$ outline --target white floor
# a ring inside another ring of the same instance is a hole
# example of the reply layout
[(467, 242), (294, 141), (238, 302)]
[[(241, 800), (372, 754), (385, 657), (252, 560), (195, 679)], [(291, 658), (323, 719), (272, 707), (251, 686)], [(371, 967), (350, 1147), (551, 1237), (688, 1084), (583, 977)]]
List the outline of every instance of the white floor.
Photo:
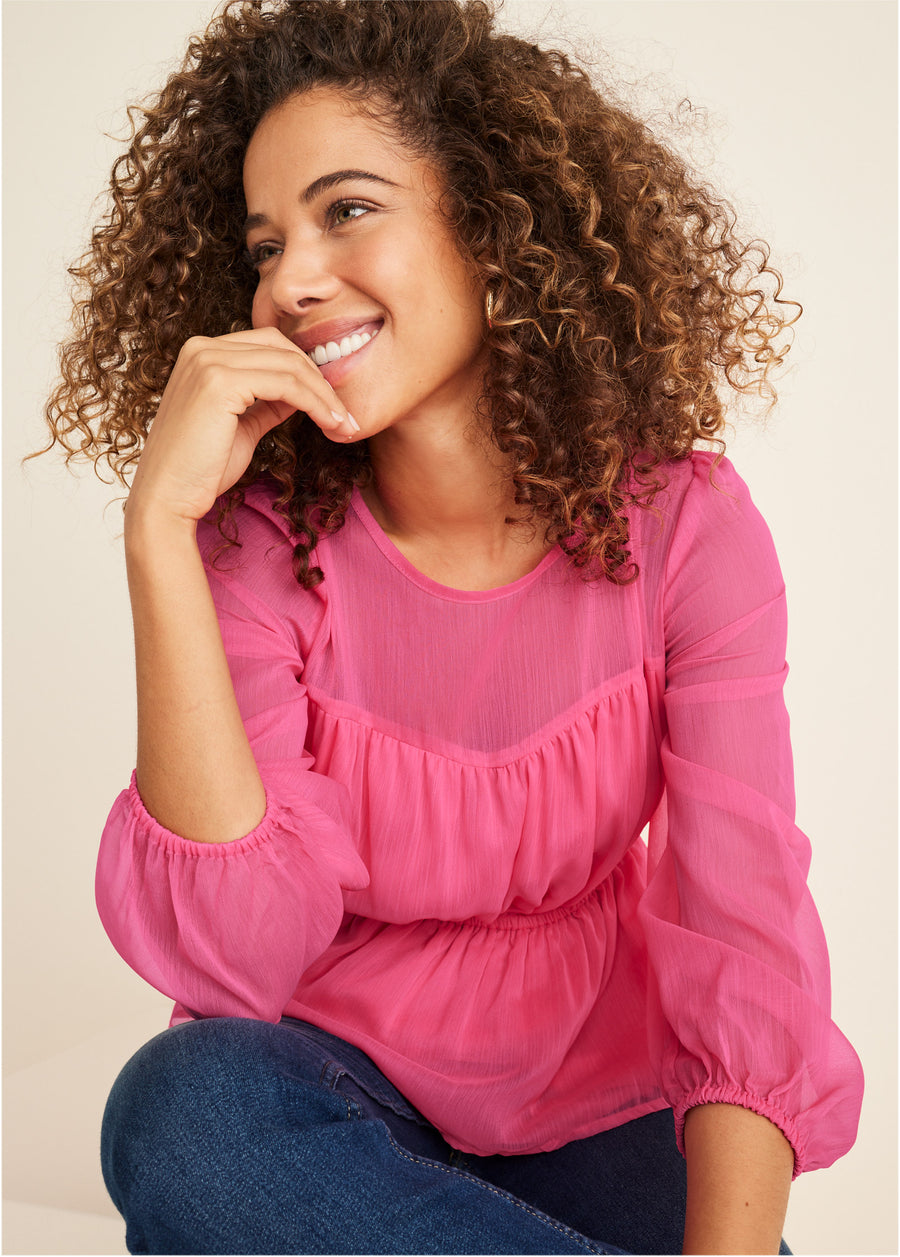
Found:
[(6, 1199), (3, 1203), (3, 1253), (18, 1255), (125, 1255), (124, 1225), (120, 1218), (83, 1211), (64, 1209)]
[(4, 1145), (3, 1150), (3, 1254), (126, 1254), (124, 1224), (105, 1191), (99, 1163), (99, 1128), (105, 1101), (117, 1073), (136, 1048), (164, 1027), (169, 1005), (153, 993), (145, 1011), (42, 1060), (6, 1074), (3, 1086)]

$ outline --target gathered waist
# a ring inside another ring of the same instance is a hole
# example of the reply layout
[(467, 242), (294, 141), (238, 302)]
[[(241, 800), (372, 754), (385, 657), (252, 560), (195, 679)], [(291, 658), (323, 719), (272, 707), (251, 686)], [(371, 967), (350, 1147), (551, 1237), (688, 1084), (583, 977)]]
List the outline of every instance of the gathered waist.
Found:
[(554, 909), (532, 912), (516, 912), (510, 911), (493, 918), (478, 916), (465, 919), (459, 922), (442, 922), (438, 924), (457, 925), (461, 928), (506, 931), (524, 930), (546, 927), (562, 921), (581, 911), (600, 908), (600, 898), (607, 878), (601, 883), (571, 902)]
[(647, 957), (636, 909), (644, 886), (642, 853), (634, 852), (598, 883), (561, 905), (542, 912), (501, 912), (494, 916), (390, 923), (349, 913), (328, 951), (306, 971), (285, 1013), (357, 1045), (455, 1148), (480, 1155), (541, 1152), (660, 1107), (660, 1095), (648, 1056), (645, 1025)]
[[(353, 895), (353, 906), (348, 908), (345, 925), (354, 920), (354, 930), (363, 929), (376, 932), (393, 929), (423, 931), (446, 937), (456, 934), (473, 937), (480, 932), (503, 934), (534, 931), (554, 926), (577, 916), (603, 915), (615, 903), (619, 909), (628, 904), (634, 906), (646, 887), (647, 869), (647, 848), (639, 838), (632, 842), (613, 866), (595, 868), (592, 877), (567, 900), (552, 907), (528, 906), (519, 910), (510, 908), (492, 913), (483, 911), (469, 916), (433, 912), (409, 918), (394, 913), (396, 905), (382, 902), (374, 886)], [(551, 901), (560, 897), (558, 889), (556, 893), (547, 892), (546, 899)], [(516, 902), (516, 897), (510, 894), (508, 901)]]

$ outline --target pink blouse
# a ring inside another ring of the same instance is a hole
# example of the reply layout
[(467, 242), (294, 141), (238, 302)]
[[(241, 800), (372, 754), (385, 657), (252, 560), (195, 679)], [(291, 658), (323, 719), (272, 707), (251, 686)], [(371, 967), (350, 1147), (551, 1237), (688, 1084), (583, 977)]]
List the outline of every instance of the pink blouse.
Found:
[[(392, 546), (356, 491), (344, 527), (317, 547), (325, 583), (306, 592), (292, 578), (288, 528), (262, 486), (250, 490), (238, 516), (241, 546), (207, 565), (237, 696), (266, 789), (268, 807), (259, 827), (235, 843), (194, 844), (165, 829), (146, 812), (134, 782), (116, 801), (104, 831), (97, 873), (98, 907), (111, 940), (130, 966), (177, 1003), (173, 1021), (199, 1015), (305, 1019), (359, 1046), (457, 1149), (478, 1154), (541, 1152), (671, 1105), (680, 1137), (687, 1108), (715, 1100), (749, 1107), (776, 1122), (794, 1147), (796, 1172), (828, 1165), (854, 1142), (862, 1088), (859, 1060), (829, 1016), (829, 966), (821, 926), (807, 888), (809, 842), (795, 826), (788, 718), (783, 704), (785, 617), (783, 582), (767, 529), (730, 463), (699, 453), (668, 468), (669, 484), (652, 511), (633, 512), (633, 548), (641, 576), (629, 586), (584, 581), (557, 546), (529, 574), (505, 587), (469, 593), (440, 585), (419, 572)], [(201, 525), (204, 553), (220, 540), (212, 524)]]

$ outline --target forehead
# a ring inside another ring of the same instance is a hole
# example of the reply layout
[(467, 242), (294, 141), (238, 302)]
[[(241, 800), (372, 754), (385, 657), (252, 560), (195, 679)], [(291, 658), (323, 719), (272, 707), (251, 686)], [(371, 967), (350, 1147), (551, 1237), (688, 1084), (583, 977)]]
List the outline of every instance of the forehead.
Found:
[(430, 163), (411, 154), (389, 123), (370, 116), (356, 100), (336, 88), (318, 88), (290, 98), (264, 116), (250, 139), (244, 162), (244, 181), (247, 192), (269, 181), (274, 170), (295, 173), (298, 178), (312, 180), (335, 168), (377, 169), (378, 173), (404, 186), (421, 186), (428, 182), (432, 169)]

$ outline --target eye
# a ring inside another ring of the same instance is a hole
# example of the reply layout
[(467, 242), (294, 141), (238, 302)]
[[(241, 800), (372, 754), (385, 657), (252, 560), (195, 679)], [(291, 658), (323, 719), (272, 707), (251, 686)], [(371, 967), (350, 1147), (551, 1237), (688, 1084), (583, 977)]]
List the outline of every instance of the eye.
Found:
[(245, 251), (245, 257), (251, 266), (257, 270), (267, 261), (281, 252), (280, 246), (267, 242), (263, 242), (249, 247)]
[(327, 219), (335, 226), (345, 226), (355, 219), (369, 213), (372, 207), (363, 202), (347, 200), (342, 200), (335, 203), (328, 208)]

